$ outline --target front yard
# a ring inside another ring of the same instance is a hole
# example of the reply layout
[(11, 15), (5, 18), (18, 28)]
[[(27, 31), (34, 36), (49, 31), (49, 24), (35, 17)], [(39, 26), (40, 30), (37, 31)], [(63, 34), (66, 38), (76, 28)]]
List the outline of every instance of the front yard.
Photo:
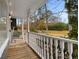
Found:
[(68, 37), (68, 31), (60, 31), (50, 30), (46, 32), (43, 33), (45, 33), (52, 36), (64, 37)]

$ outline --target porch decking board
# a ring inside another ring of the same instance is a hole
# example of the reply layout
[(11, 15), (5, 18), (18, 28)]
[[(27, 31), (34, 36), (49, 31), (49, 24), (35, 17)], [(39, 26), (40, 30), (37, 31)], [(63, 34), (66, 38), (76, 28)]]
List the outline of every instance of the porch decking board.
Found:
[(29, 46), (25, 43), (26, 42), (21, 39), (15, 39), (13, 40), (17, 42), (13, 43), (15, 42), (11, 43), (11, 44), (7, 52), (7, 59), (40, 59), (33, 51), (30, 47), (27, 47)]

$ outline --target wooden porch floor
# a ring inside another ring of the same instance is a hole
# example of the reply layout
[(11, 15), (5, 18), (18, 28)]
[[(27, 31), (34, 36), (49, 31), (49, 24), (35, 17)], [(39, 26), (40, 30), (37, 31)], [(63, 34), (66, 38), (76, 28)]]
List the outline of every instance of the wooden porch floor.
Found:
[(12, 43), (11, 43), (7, 53), (7, 59), (40, 59), (33, 51), (25, 42), (24, 40), (20, 39), (14, 39)]

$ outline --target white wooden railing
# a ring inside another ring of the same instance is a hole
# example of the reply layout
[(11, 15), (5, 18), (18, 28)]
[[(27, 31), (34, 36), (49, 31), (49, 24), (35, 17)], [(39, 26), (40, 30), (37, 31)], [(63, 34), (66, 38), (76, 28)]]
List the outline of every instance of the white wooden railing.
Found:
[[(74, 51), (73, 51), (73, 45), (78, 45), (78, 42), (74, 40), (66, 39), (65, 38), (54, 37), (54, 36), (45, 35), (45, 34), (39, 34), (39, 33), (29, 32), (29, 38), (26, 37), (27, 38), (26, 41), (32, 49), (43, 59), (72, 59), (73, 57), (72, 55)], [(28, 35), (25, 35), (28, 36)], [(27, 34), (27, 33), (26, 33)], [(29, 39), (29, 40), (28, 40)]]

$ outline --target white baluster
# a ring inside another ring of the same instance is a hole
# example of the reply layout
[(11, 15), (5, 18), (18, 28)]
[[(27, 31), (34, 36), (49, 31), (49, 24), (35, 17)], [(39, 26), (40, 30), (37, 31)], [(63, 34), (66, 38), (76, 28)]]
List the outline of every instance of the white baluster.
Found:
[(38, 36), (37, 39), (37, 50), (39, 55), (39, 45), (38, 47), (39, 41), (38, 43), (39, 39), (39, 36), (37, 35)]
[(68, 43), (68, 49), (69, 55), (69, 59), (72, 59), (73, 48), (73, 44), (72, 43)]
[(60, 41), (60, 45), (61, 51), (61, 59), (64, 59), (64, 41)]
[(50, 43), (51, 47), (50, 45), (51, 49), (50, 47), (51, 51), (51, 59), (53, 59), (53, 49), (51, 48), (53, 48), (52, 44), (53, 46), (53, 41), (54, 40), (50, 39)]
[(40, 45), (39, 47), (40, 43), (40, 37), (39, 35), (38, 42), (38, 47), (39, 49), (38, 50), (40, 55)]
[[(42, 45), (41, 42), (42, 44), (41, 36), (40, 37), (40, 47), (42, 47)], [(40, 52), (41, 54), (41, 58), (42, 56), (42, 48), (39, 50), (41, 50)]]
[(47, 59), (49, 59), (49, 49), (48, 38), (47, 39)]
[(43, 36), (41, 36), (41, 41), (42, 53), (42, 59), (43, 59)]
[(58, 59), (58, 48), (57, 50), (58, 44), (58, 40), (55, 39), (54, 41), (55, 45), (55, 58)]
[(45, 41), (46, 41), (44, 36), (44, 59), (46, 59), (46, 46)]
[(38, 35), (36, 35), (35, 43), (36, 47), (36, 50), (38, 54), (38, 50), (37, 39)]
[(38, 53), (37, 46), (37, 41), (36, 43), (37, 37), (37, 35), (35, 35), (36, 39), (35, 37), (35, 45), (37, 53)]
[(39, 54), (41, 57), (41, 47), (40, 49), (41, 45), (41, 36), (39, 36)]
[(35, 35), (35, 45), (37, 53), (38, 53), (37, 46), (37, 35)]

